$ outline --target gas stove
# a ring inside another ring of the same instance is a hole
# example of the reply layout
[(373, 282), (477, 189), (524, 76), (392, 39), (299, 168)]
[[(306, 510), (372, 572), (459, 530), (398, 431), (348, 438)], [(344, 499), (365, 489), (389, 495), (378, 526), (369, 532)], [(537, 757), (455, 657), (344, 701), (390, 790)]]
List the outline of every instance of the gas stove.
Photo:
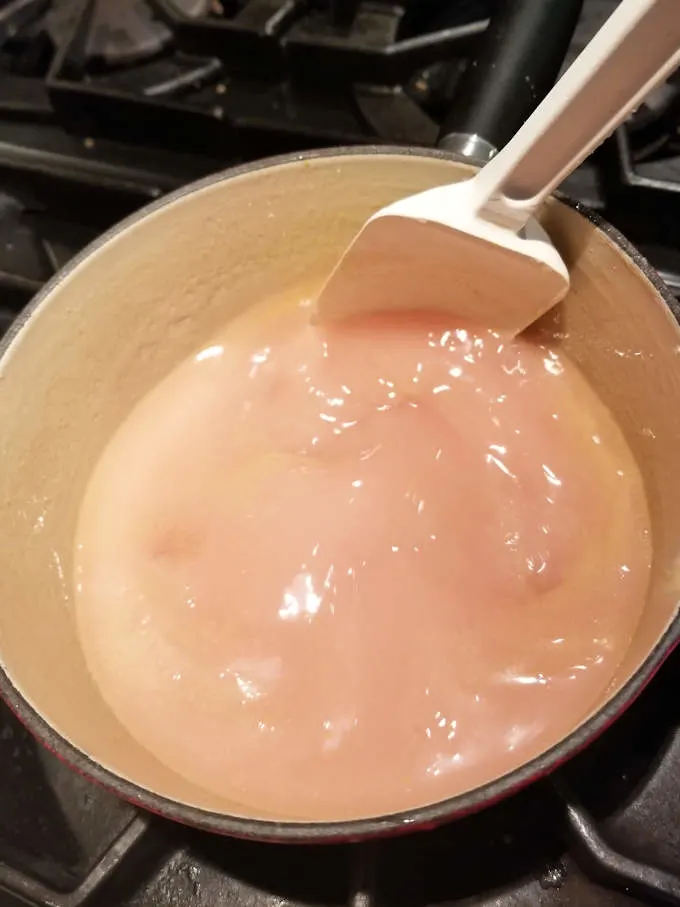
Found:
[[(107, 227), (164, 193), (211, 172), (270, 154), (343, 144), (432, 144), (463, 69), (492, 12), (491, 0), (126, 0), (0, 0), (0, 333), (58, 268)], [(18, 905), (168, 907), (172, 905), (422, 907), (445, 903), (471, 907), (628, 907), (680, 901), (680, 658), (672, 657), (638, 701), (603, 737), (558, 772), (501, 804), (436, 831), (365, 844), (320, 847), (255, 844), (198, 833), (142, 813), (75, 774), (36, 744), (4, 707), (0, 706), (0, 907)], [(680, 79), (676, 76), (563, 185), (563, 190), (601, 212), (641, 248), (680, 297)], [(616, 0), (586, 0), (569, 58), (578, 52), (615, 5)]]

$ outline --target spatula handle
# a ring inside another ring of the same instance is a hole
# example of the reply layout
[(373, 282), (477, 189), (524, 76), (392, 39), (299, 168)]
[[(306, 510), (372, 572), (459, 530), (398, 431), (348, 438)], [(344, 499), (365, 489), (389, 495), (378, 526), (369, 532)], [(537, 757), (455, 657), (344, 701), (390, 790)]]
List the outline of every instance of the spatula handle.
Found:
[(680, 64), (680, 0), (624, 0), (557, 84), (504, 149), (478, 175), (478, 213), (494, 220), (504, 219), (506, 225), (518, 230), (553, 189), (635, 109), (648, 93)]

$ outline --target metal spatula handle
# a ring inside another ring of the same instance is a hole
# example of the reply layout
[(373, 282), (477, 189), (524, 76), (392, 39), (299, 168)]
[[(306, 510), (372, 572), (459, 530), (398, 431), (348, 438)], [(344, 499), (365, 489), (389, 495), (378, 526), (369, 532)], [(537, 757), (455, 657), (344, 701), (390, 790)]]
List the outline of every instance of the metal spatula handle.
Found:
[(549, 94), (505, 147), (477, 176), (477, 210), (480, 215), (518, 230), (556, 186), (571, 172), (637, 107), (647, 94), (680, 64), (680, 0), (624, 0)]

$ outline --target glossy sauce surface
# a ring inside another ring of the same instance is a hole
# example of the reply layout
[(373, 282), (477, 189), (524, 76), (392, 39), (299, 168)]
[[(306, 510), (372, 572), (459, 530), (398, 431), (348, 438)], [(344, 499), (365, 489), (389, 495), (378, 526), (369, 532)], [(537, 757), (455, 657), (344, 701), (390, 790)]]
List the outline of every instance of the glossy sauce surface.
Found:
[(307, 305), (287, 300), (253, 309), (178, 368), (137, 406), (103, 453), (84, 499), (76, 543), (75, 587), (79, 631), (90, 669), (107, 703), (137, 740), (173, 770), (255, 813), (286, 818), (329, 820), (389, 813), (442, 799), (499, 777), (559, 741), (587, 716), (609, 684), (639, 620), (649, 576), (651, 544), (642, 479), (615, 423), (573, 365), (557, 353), (526, 340), (506, 342), (493, 332), (476, 333), (431, 316), (379, 316), (325, 329), (310, 326)]

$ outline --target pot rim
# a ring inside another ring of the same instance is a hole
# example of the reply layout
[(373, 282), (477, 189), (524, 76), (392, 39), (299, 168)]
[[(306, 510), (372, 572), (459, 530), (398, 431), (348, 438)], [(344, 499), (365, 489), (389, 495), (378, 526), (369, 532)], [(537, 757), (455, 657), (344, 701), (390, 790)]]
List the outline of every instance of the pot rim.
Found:
[[(51, 751), (79, 773), (132, 803), (160, 816), (210, 832), (260, 841), (308, 843), (342, 842), (409, 832), (435, 826), (485, 808), (552, 772), (603, 733), (638, 696), (680, 641), (680, 611), (638, 669), (622, 689), (588, 720), (548, 750), (516, 769), (486, 784), (444, 800), (389, 815), (351, 820), (315, 822), (280, 821), (232, 816), (181, 803), (141, 787), (102, 766), (56, 731), (21, 694), (0, 660), (0, 696), (29, 731)], [(457, 160), (452, 154), (442, 150), (413, 147), (368, 145), (333, 147), (270, 157), (226, 169), (184, 186), (141, 208), (96, 238), (54, 275), (20, 313), (0, 343), (0, 365), (16, 339), (65, 278), (117, 235), (162, 208), (217, 183), (260, 170), (310, 159), (377, 154)], [(574, 209), (615, 243), (649, 281), (679, 323), (680, 306), (669, 289), (640, 252), (618, 230), (585, 206), (558, 194), (561, 201)]]

